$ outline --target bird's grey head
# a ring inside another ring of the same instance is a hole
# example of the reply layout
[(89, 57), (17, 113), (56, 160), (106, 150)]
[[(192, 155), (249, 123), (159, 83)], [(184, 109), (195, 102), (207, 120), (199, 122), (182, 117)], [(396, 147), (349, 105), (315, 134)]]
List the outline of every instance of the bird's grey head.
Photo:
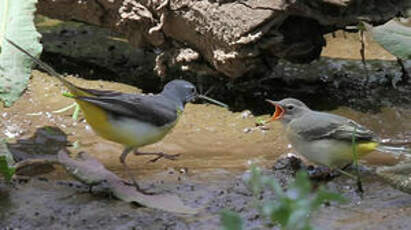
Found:
[(186, 103), (193, 101), (198, 95), (196, 88), (193, 84), (187, 81), (183, 80), (174, 80), (169, 82), (168, 82), (161, 93), (162, 95), (175, 101), (182, 104), (183, 107)]
[(286, 98), (280, 101), (265, 100), (275, 106), (275, 111), (272, 117), (269, 121), (280, 120), (283, 124), (287, 124), (292, 120), (299, 117), (304, 116), (305, 113), (310, 110), (304, 103), (296, 99), (292, 98)]

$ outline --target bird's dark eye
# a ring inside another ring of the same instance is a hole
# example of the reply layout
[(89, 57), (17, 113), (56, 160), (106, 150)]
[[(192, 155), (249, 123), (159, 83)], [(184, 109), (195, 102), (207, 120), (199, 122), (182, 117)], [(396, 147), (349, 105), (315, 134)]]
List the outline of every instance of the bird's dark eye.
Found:
[(287, 110), (293, 110), (294, 108), (294, 106), (292, 105), (288, 105), (286, 106)]
[(193, 93), (195, 93), (196, 89), (195, 91), (195, 88), (192, 88), (191, 91)]

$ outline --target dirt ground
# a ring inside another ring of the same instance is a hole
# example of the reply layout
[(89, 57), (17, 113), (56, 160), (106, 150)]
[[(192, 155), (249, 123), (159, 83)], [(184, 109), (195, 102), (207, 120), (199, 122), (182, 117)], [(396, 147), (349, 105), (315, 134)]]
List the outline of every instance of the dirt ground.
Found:
[[(378, 76), (389, 72), (376, 72), (368, 88), (356, 85), (354, 69), (347, 68), (348, 63), (359, 65), (359, 61), (341, 63), (335, 54), (343, 51), (329, 48), (323, 52), (330, 57), (308, 66), (287, 66), (280, 64), (276, 73), (292, 75), (294, 80), (282, 81), (277, 78), (270, 78), (268, 83), (252, 84), (255, 80), (243, 80), (244, 91), (238, 84), (232, 91), (226, 90), (237, 83), (223, 82), (224, 87), (213, 92), (215, 97), (219, 93), (218, 99), (229, 104), (232, 110), (208, 104), (188, 104), (180, 121), (170, 134), (158, 143), (142, 148), (143, 151), (159, 151), (182, 154), (178, 160), (172, 161), (163, 159), (155, 163), (149, 163), (150, 157), (129, 155), (127, 162), (143, 188), (150, 192), (177, 194), (187, 206), (201, 209), (197, 215), (180, 215), (142, 207), (117, 200), (105, 192), (104, 186), (97, 186), (92, 193), (88, 193), (88, 187), (72, 179), (59, 166), (46, 174), (36, 176), (27, 181), (10, 185), (0, 180), (0, 229), (118, 229), (171, 230), (199, 229), (209, 230), (220, 229), (219, 212), (224, 208), (239, 212), (245, 219), (246, 229), (262, 229), (261, 219), (253, 206), (253, 198), (241, 178), (252, 162), (263, 168), (265, 173), (274, 176), (283, 184), (291, 180), (293, 172), (289, 168), (273, 170), (277, 160), (295, 152), (283, 136), (280, 124), (272, 123), (265, 129), (255, 128), (256, 119), (267, 119), (272, 109), (262, 99), (289, 96), (298, 97), (314, 108), (349, 117), (370, 128), (383, 138), (411, 139), (411, 89), (409, 85), (392, 86), (390, 79), (378, 80)], [(123, 147), (95, 135), (80, 114), (78, 121), (71, 119), (72, 110), (61, 113), (52, 112), (72, 104), (72, 100), (61, 95), (65, 90), (57, 80), (42, 72), (35, 70), (29, 86), (23, 96), (10, 108), (0, 108), (0, 137), (8, 138), (10, 146), (28, 138), (45, 126), (57, 127), (72, 145), (69, 149), (74, 156), (81, 151), (85, 151), (103, 163), (106, 168), (123, 177), (125, 173), (118, 159)], [(362, 161), (365, 193), (362, 199), (355, 191), (355, 181), (342, 176), (328, 182), (317, 182), (325, 185), (329, 190), (341, 193), (350, 201), (345, 204), (329, 204), (313, 215), (313, 224), (320, 229), (411, 229), (411, 196), (391, 188), (375, 175), (375, 166), (396, 164), (400, 160), (374, 151)], [(69, 80), (83, 87), (111, 89), (126, 92), (141, 92), (141, 89), (124, 84), (98, 80), (86, 80), (70, 76)], [(321, 80), (323, 63), (328, 63), (327, 67), (339, 68), (345, 75), (338, 73), (323, 76), (331, 77), (320, 84), (314, 80), (301, 80), (303, 72), (312, 77), (308, 70), (316, 71)], [(60, 137), (53, 141), (27, 147), (21, 153), (42, 153), (62, 143)], [(88, 76), (98, 72), (97, 76), (106, 79), (100, 70), (100, 66), (111, 66), (106, 63), (94, 64), (90, 66)], [(54, 60), (61, 61), (60, 66), (69, 65), (72, 58), (51, 56)], [(341, 37), (334, 40), (330, 37), (330, 42), (343, 48)], [(143, 89), (148, 91), (150, 84), (139, 79)], [(384, 53), (373, 50), (370, 59)], [(275, 199), (275, 195), (266, 193), (263, 199)], [(83, 55), (82, 60), (98, 60)], [(358, 42), (353, 37), (348, 43)], [(351, 57), (358, 58), (353, 50)], [(141, 67), (130, 65), (129, 69)], [(383, 56), (388, 61), (393, 57)], [(246, 88), (247, 84), (257, 88)], [(72, 46), (72, 50), (82, 50)], [(266, 92), (263, 87), (270, 88)]]

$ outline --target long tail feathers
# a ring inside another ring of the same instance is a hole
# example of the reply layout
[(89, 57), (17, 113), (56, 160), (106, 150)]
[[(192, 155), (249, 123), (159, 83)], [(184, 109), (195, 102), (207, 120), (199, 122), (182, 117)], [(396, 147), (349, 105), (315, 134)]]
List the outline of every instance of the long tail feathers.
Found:
[(7, 41), (16, 48), (20, 51), (27, 55), (29, 57), (37, 64), (51, 75), (55, 77), (61, 81), (70, 91), (70, 92), (76, 96), (83, 96), (84, 92), (76, 86), (70, 82), (66, 80), (52, 68), (52, 67), (41, 61), (37, 58), (33, 56), (27, 51), (12, 41), (6, 38)]
[(399, 155), (404, 154), (409, 155), (406, 157), (411, 157), (411, 148), (408, 148), (403, 146), (399, 147), (384, 145), (380, 144), (376, 149), (381, 152), (390, 153), (394, 154), (395, 155)]

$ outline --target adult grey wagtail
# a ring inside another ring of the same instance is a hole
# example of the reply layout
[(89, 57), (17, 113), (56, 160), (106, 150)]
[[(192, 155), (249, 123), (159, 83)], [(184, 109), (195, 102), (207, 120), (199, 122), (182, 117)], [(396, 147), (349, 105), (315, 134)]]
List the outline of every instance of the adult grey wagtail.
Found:
[(301, 154), (314, 163), (326, 166), (333, 169), (338, 169), (347, 165), (353, 162), (353, 134), (354, 136), (358, 157), (362, 157), (375, 150), (397, 154), (402, 153), (411, 153), (410, 148), (388, 146), (381, 143), (381, 139), (370, 130), (350, 119), (340, 116), (323, 112), (314, 111), (309, 108), (302, 102), (293, 98), (287, 98), (280, 101), (266, 100), (270, 103), (275, 106), (275, 111), (272, 117), (268, 122), (280, 120), (285, 129), (285, 134), (297, 152)]
[[(73, 99), (77, 102), (81, 109), (87, 122), (98, 135), (108, 140), (122, 144), (125, 148), (119, 159), (128, 173), (128, 168), (125, 161), (129, 152), (134, 151), (134, 155), (156, 155), (155, 161), (163, 157), (169, 159), (175, 159), (179, 154), (171, 155), (160, 152), (154, 153), (139, 152), (138, 148), (160, 141), (176, 124), (184, 109), (186, 103), (190, 102), (199, 97), (208, 100), (209, 98), (203, 95), (198, 94), (195, 86), (189, 82), (182, 80), (174, 80), (166, 84), (161, 93), (155, 95), (131, 94), (105, 90), (87, 89), (78, 87), (65, 79), (48, 65), (44, 63), (13, 42), (7, 39), (9, 43), (28, 56), (36, 63), (53, 76), (60, 80), (69, 90)], [(217, 103), (219, 102), (211, 99), (212, 102)]]

